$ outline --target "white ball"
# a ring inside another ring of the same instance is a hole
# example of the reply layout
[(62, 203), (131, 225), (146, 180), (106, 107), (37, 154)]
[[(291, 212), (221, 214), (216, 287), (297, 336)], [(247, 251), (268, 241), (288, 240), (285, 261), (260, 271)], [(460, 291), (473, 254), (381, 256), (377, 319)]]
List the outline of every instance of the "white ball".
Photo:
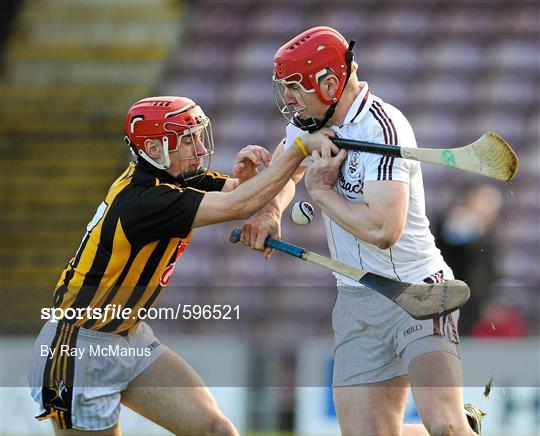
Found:
[(314, 210), (313, 206), (309, 203), (305, 201), (296, 202), (293, 207), (291, 211), (291, 218), (294, 223), (298, 225), (305, 225), (309, 224), (312, 220), (314, 216)]

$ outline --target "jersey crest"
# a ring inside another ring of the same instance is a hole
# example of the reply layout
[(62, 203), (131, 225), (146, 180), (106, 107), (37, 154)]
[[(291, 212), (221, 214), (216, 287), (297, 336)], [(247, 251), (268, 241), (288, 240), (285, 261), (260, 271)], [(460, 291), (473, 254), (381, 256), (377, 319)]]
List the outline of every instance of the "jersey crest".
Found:
[(360, 167), (360, 163), (359, 152), (355, 151), (352, 151), (349, 160), (348, 164), (348, 168), (347, 168), (349, 176), (354, 178), (357, 177)]
[(361, 156), (360, 152), (351, 151), (346, 161), (341, 166), (338, 178), (339, 191), (348, 199), (354, 201), (361, 201), (363, 196), (364, 176), (362, 169), (363, 168)]

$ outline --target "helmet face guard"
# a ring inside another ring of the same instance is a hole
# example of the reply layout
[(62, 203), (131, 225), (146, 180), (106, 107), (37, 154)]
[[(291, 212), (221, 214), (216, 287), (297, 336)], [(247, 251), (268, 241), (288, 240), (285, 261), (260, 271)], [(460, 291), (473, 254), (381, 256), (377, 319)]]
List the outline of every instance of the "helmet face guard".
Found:
[[(308, 104), (305, 100), (301, 90), (306, 93), (315, 93), (315, 89), (305, 89), (302, 85), (302, 80), (277, 79), (274, 72), (273, 79), (273, 92), (275, 104), (280, 112), (289, 123), (293, 124), (303, 130), (312, 132), (317, 130), (324, 126), (324, 120), (316, 118)], [(302, 104), (296, 108), (292, 105), (288, 104), (285, 95), (285, 90), (289, 87), (293, 89), (288, 92), (294, 92), (296, 97), (296, 101)], [(323, 71), (318, 77), (326, 75), (327, 71)]]
[[(200, 182), (209, 170), (214, 152), (214, 144), (213, 133), (210, 120), (205, 116), (200, 125), (193, 127), (172, 122), (167, 122), (163, 124), (166, 131), (176, 135), (176, 149), (168, 151), (176, 151), (181, 147), (192, 147), (193, 151), (191, 157), (180, 157), (179, 160), (185, 162), (194, 161), (194, 164), (181, 172), (178, 178), (186, 184), (192, 186)], [(205, 154), (200, 154), (197, 145), (200, 141), (206, 150)], [(189, 137), (191, 144), (183, 144), (182, 139)], [(185, 133), (179, 134), (179, 130)], [(167, 151), (167, 159), (170, 159)], [(165, 153), (166, 147), (163, 148)]]

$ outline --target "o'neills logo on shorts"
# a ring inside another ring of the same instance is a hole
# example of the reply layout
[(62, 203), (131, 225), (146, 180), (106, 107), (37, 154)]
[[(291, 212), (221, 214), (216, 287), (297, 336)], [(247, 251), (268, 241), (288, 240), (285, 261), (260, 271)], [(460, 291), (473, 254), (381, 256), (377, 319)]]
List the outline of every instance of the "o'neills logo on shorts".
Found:
[(414, 332), (423, 330), (423, 326), (419, 324), (410, 327), (404, 331), (403, 332), (403, 336), (406, 337)]
[(160, 345), (160, 342), (156, 341), (154, 341), (146, 347), (147, 349), (151, 351), (152, 350), (156, 348)]

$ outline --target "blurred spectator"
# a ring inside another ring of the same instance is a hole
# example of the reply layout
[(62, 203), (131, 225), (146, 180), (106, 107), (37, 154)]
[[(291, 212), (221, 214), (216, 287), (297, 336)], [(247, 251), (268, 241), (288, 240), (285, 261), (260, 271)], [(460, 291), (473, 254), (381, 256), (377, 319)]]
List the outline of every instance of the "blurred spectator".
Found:
[(471, 336), (482, 337), (523, 337), (527, 336), (527, 328), (525, 319), (519, 310), (506, 302), (504, 298), (500, 298), (496, 297), (486, 305), (482, 312), (480, 319), (476, 322), (471, 331)]
[(482, 184), (474, 187), (461, 198), (439, 222), (435, 234), (437, 246), (441, 249), (444, 258), (453, 271), (456, 278), (464, 281), (471, 287), (471, 296), (469, 302), (460, 312), (459, 326), (461, 334), (466, 335), (470, 333), (473, 326), (480, 315), (482, 302), (488, 301), (492, 293), (491, 288), (496, 280), (498, 273), (495, 268), (496, 250), (493, 238), (493, 232), (495, 224), (502, 202), (502, 196), (499, 190), (488, 184)]
[(3, 53), (6, 42), (14, 21), (14, 18), (19, 8), (21, 2), (14, 0), (4, 0), (0, 6), (1, 10), (0, 19), (0, 28), (3, 30), (0, 34), (0, 54), (3, 63)]

